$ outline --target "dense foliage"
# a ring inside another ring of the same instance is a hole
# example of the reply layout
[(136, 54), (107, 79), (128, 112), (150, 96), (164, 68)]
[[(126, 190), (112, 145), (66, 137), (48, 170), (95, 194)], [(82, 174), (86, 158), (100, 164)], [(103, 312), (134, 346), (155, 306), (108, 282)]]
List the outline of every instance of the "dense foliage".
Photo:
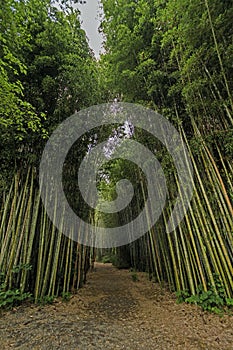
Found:
[[(0, 159), (1, 166), (0, 179), (0, 245), (1, 307), (24, 299), (31, 294), (36, 301), (46, 297), (51, 297), (77, 289), (83, 283), (89, 263), (89, 249), (64, 237), (50, 222), (40, 199), (38, 187), (38, 166), (43, 148), (48, 137), (60, 122), (81, 109), (97, 103), (99, 98), (98, 77), (95, 58), (88, 45), (85, 33), (80, 26), (79, 11), (73, 7), (74, 2), (64, 0), (58, 3), (51, 0), (2, 0), (0, 11), (0, 146), (1, 150)], [(31, 266), (25, 270), (24, 266)]]
[(194, 194), (189, 211), (180, 225), (171, 234), (166, 234), (166, 223), (172, 211), (180, 187), (172, 160), (165, 148), (150, 135), (136, 128), (132, 135), (124, 134), (124, 125), (103, 127), (99, 130), (92, 130), (74, 144), (67, 157), (64, 167), (64, 187), (73, 210), (79, 209), (85, 219), (109, 227), (121, 225), (131, 220), (141, 211), (147, 195), (146, 182), (141, 170), (135, 165), (120, 159), (109, 162), (99, 170), (97, 182), (99, 192), (103, 198), (111, 201), (116, 198), (116, 184), (122, 177), (132, 181), (136, 195), (127, 209), (113, 216), (88, 210), (78, 193), (77, 169), (88, 148), (111, 138), (111, 134), (122, 141), (129, 137), (143, 144), (153, 152), (162, 165), (168, 184), (167, 204), (158, 222), (151, 228), (148, 221), (148, 234), (130, 245), (107, 251), (112, 261), (119, 266), (148, 271), (150, 277), (161, 283), (165, 282), (185, 300), (199, 304), (205, 301), (206, 309), (232, 301), (233, 293), (232, 269), (233, 245), (233, 169), (232, 165), (233, 143), (233, 105), (232, 92), (233, 32), (232, 25), (233, 1), (201, 0), (102, 0), (104, 14), (100, 28), (105, 38), (105, 52), (98, 63), (87, 43), (86, 36), (80, 25), (79, 11), (74, 8), (74, 3), (86, 1), (20, 0), (2, 0), (0, 11), (0, 169), (0, 306), (17, 303), (32, 295), (36, 301), (68, 293), (78, 288), (85, 280), (90, 258), (95, 256), (95, 251), (63, 236), (51, 223), (41, 202), (38, 186), (38, 165), (45, 142), (57, 125), (74, 113), (86, 107), (115, 99), (140, 104), (159, 112), (174, 124), (187, 145), (194, 171)]
[(1, 83), (0, 88), (1, 104), (0, 108), (1, 146), (2, 181), (5, 181), (9, 174), (13, 175), (15, 169), (24, 165), (38, 160), (46, 138), (60, 122), (82, 108), (96, 103), (98, 99), (98, 87), (96, 67), (94, 56), (88, 46), (85, 33), (80, 27), (79, 12), (72, 7), (69, 1), (64, 1), (60, 8), (51, 1), (30, 0), (28, 1), (4, 0), (0, 10), (0, 32), (1, 52), (0, 65), (1, 69), (0, 74)]
[(107, 39), (105, 44), (107, 53), (102, 59), (108, 70), (108, 85), (110, 90), (123, 96), (123, 99), (132, 102), (140, 102), (156, 109), (173, 119), (177, 116), (191, 128), (190, 120), (194, 119), (200, 128), (204, 131), (221, 128), (222, 124), (232, 125), (232, 78), (231, 74), (232, 64), (232, 30), (231, 21), (233, 8), (230, 1), (202, 1), (196, 0), (191, 2), (184, 0), (176, 1), (164, 1), (156, 0), (148, 2), (143, 0), (135, 1), (128, 0), (120, 1), (103, 0), (105, 19), (101, 25)]
[[(195, 191), (190, 210), (183, 223), (171, 234), (165, 235), (166, 222), (177, 194), (178, 184), (175, 174), (171, 174), (172, 165), (162, 148), (156, 155), (162, 165), (170, 186), (169, 193), (170, 207), (165, 208), (163, 215), (157, 224), (148, 232), (147, 236), (130, 246), (131, 264), (140, 269), (145, 269), (159, 281), (166, 281), (174, 290), (187, 290), (192, 294), (197, 293), (200, 284), (206, 292), (210, 284), (217, 291), (214, 275), (219, 275), (225, 289), (225, 293), (229, 298), (233, 293), (232, 274), (232, 252), (233, 212), (232, 206), (233, 192), (233, 172), (232, 165), (233, 143), (232, 135), (233, 113), (232, 90), (233, 86), (232, 71), (233, 53), (232, 48), (233, 32), (231, 22), (233, 11), (232, 1), (219, 1), (155, 0), (151, 1), (141, 0), (102, 0), (105, 16), (100, 26), (106, 37), (105, 45), (106, 54), (102, 56), (101, 63), (106, 71), (104, 89), (111, 92), (110, 96), (117, 97), (122, 101), (138, 103), (158, 111), (175, 125), (187, 143), (194, 169), (195, 183)], [(139, 140), (150, 148), (156, 141), (140, 134)]]

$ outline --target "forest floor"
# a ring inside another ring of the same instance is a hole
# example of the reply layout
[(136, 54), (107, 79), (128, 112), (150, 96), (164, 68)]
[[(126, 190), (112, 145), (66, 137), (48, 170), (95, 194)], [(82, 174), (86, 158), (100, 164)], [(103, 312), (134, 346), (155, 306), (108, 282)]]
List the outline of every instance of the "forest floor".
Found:
[(23, 305), (11, 311), (6, 311), (0, 315), (0, 350), (11, 349), (32, 350), (36, 349), (57, 350), (110, 350), (124, 349), (131, 350), (153, 350), (157, 349), (188, 350), (233, 350), (233, 317), (228, 315), (222, 317), (204, 312), (200, 308), (185, 304), (177, 304), (175, 296), (171, 293), (157, 284), (149, 281), (145, 273), (137, 273), (139, 280), (134, 283), (131, 273), (127, 270), (117, 270), (109, 264), (102, 264), (96, 263), (95, 271), (88, 274), (87, 284), (74, 295), (69, 302), (62, 302), (58, 299), (51, 305), (40, 306), (30, 305)]

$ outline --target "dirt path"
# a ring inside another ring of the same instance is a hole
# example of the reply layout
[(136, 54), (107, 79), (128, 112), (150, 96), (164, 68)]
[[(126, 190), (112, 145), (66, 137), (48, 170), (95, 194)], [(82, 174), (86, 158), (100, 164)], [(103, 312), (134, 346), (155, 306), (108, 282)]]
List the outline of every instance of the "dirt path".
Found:
[(162, 289), (156, 284), (149, 282), (144, 274), (138, 273), (139, 281), (134, 283), (128, 270), (117, 270), (110, 265), (96, 264), (96, 271), (89, 274), (87, 284), (69, 302), (65, 303), (58, 301), (52, 305), (42, 307), (30, 306), (21, 306), (13, 311), (7, 312), (0, 316), (0, 349), (11, 349), (82, 350), (114, 350), (118, 349), (137, 350), (153, 350), (157, 349), (188, 350), (233, 350), (233, 317), (225, 316), (221, 318), (216, 315), (205, 314), (198, 308), (186, 304), (177, 305), (174, 296)]

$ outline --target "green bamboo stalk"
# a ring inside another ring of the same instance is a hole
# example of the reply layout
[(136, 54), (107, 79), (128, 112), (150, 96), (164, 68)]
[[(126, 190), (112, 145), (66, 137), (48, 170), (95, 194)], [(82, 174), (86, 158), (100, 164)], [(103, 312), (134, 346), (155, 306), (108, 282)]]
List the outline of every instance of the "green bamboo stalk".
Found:
[[(26, 181), (24, 185), (23, 195), (22, 197), (21, 208), (26, 207), (26, 209), (24, 215), (24, 219), (22, 225), (21, 233), (19, 239), (16, 253), (15, 258), (14, 265), (18, 264), (19, 257), (23, 263), (26, 263), (26, 254), (27, 240), (30, 222), (30, 216), (32, 208), (33, 186), (34, 188), (33, 173), (31, 177), (31, 181), (29, 197), (26, 205), (26, 196), (28, 188), (29, 174), (30, 176), (31, 170), (32, 169), (28, 169), (28, 171)], [(21, 246), (23, 242), (24, 239), (24, 250), (21, 251)], [(22, 204), (25, 202), (25, 205)], [(20, 257), (20, 252), (21, 252), (21, 256)]]
[[(8, 258), (7, 271), (5, 279), (5, 284), (9, 286), (8, 287), (10, 290), (12, 286), (12, 270), (14, 265), (15, 257), (19, 243), (20, 237), (20, 231), (23, 220), (23, 216), (25, 208), (27, 188), (27, 186), (30, 170), (28, 172), (25, 186), (20, 190), (21, 194), (19, 198), (17, 198), (17, 191), (15, 194), (16, 197), (18, 202), (17, 201), (15, 216), (15, 221), (14, 219), (13, 224), (14, 230), (12, 236), (12, 242), (10, 251), (10, 255)], [(21, 209), (18, 211), (17, 207)]]
[(231, 104), (232, 112), (233, 110), (233, 104), (232, 97), (229, 86), (226, 76), (224, 67), (223, 63), (219, 49), (219, 45), (218, 44), (214, 27), (212, 20), (211, 12), (210, 11), (209, 4), (208, 0), (205, 0), (205, 4), (207, 11), (210, 24), (214, 42), (220, 66), (222, 75), (224, 80), (225, 85), (228, 97)]
[[(52, 225), (52, 229), (51, 236), (49, 243), (49, 251), (46, 264), (46, 268), (41, 292), (41, 296), (44, 297), (47, 292), (49, 280), (49, 275), (50, 277), (52, 267), (51, 264), (53, 256), (54, 243), (55, 239), (56, 229), (54, 225)], [(54, 204), (54, 218), (56, 217), (57, 207), (57, 197)], [(44, 235), (47, 233), (43, 232)]]
[(228, 195), (223, 181), (219, 171), (217, 167), (216, 163), (213, 158), (210, 152), (205, 144), (204, 145), (204, 146), (206, 153), (208, 156), (210, 160), (210, 163), (215, 173), (216, 177), (216, 180), (217, 178), (221, 187), (224, 198), (226, 203), (228, 207), (229, 214), (232, 219), (233, 215), (233, 207), (232, 207), (230, 199)]
[(193, 278), (193, 272), (191, 268), (190, 259), (187, 247), (187, 243), (185, 242), (184, 237), (185, 236), (181, 225), (179, 225), (179, 229), (181, 240), (181, 244), (183, 249), (184, 259), (185, 264), (184, 264), (186, 272), (186, 274), (191, 293), (194, 295), (195, 295), (195, 290)]
[[(31, 260), (32, 256), (32, 251), (36, 229), (37, 224), (38, 220), (40, 204), (40, 194), (38, 190), (35, 194), (35, 197), (33, 207), (34, 209), (31, 222), (31, 228), (29, 236), (28, 244), (27, 245), (27, 249), (26, 264), (30, 265)], [(20, 285), (22, 293), (24, 292), (26, 283), (26, 280), (28, 273), (27, 269), (22, 271), (22, 276)]]
[[(53, 262), (53, 266), (51, 274), (50, 281), (49, 294), (52, 293), (51, 295), (54, 295), (55, 288), (56, 286), (57, 272), (59, 260), (61, 245), (62, 235), (63, 235), (61, 231), (57, 231), (57, 242), (54, 253)], [(63, 226), (64, 218), (64, 211), (63, 214), (61, 224), (61, 226)]]
[(14, 182), (12, 181), (9, 191), (4, 202), (3, 203), (3, 207), (1, 219), (0, 232), (0, 236), (1, 242), (0, 247), (3, 247), (4, 243), (4, 231), (6, 230), (7, 224), (7, 217), (9, 210), (10, 205), (10, 201), (12, 197), (12, 193), (14, 185)]
[[(37, 302), (40, 296), (42, 284), (43, 279), (42, 278), (44, 271), (44, 267), (46, 258), (46, 250), (47, 252), (45, 245), (45, 235), (47, 231), (47, 222), (48, 220), (44, 207), (42, 207), (41, 212), (41, 221), (40, 225), (41, 229), (40, 228), (39, 243), (38, 252), (37, 265), (37, 269), (35, 285), (34, 293), (35, 297), (35, 302)], [(43, 263), (44, 260), (44, 265)]]
[[(225, 201), (227, 195), (229, 202), (230, 200), (227, 194), (224, 195), (223, 192), (222, 183), (218, 183), (218, 177), (215, 172), (215, 169), (213, 168), (211, 163), (210, 162), (211, 172), (208, 166), (205, 170), (210, 183), (214, 185), (212, 187), (213, 193), (218, 200), (218, 207), (220, 211), (222, 219), (223, 222), (227, 232), (230, 233), (231, 239), (233, 245), (233, 238), (231, 234), (232, 231), (233, 233), (233, 222), (231, 214), (228, 209), (227, 204), (226, 206)], [(204, 157), (203, 152), (202, 155)]]
[(232, 193), (233, 193), (233, 182), (230, 177), (229, 174), (229, 169), (228, 171), (225, 163), (223, 159), (222, 153), (221, 153), (220, 149), (216, 143), (216, 148), (218, 152), (219, 157), (223, 168), (224, 170), (224, 174), (227, 180), (227, 182), (229, 186)]
[[(17, 197), (18, 183), (18, 177), (19, 176), (15, 175), (14, 180), (14, 193), (12, 201), (11, 210), (9, 216), (7, 227), (4, 240), (2, 246), (0, 256), (0, 267), (1, 271), (6, 272), (6, 266), (8, 262), (7, 260), (8, 256), (8, 251), (10, 251), (10, 246), (12, 234), (13, 231), (14, 233), (15, 223), (15, 214)], [(4, 265), (3, 267), (3, 263), (5, 263)]]
[(67, 253), (65, 255), (66, 259), (64, 271), (64, 276), (63, 289), (63, 293), (67, 292), (68, 290), (69, 292), (69, 287), (67, 288), (68, 273), (69, 269), (69, 264), (70, 258), (69, 260), (71, 248), (71, 239), (68, 239), (66, 244), (67, 248), (65, 246), (64, 251), (65, 252)]
[(173, 271), (174, 277), (175, 278), (174, 283), (175, 289), (179, 291), (180, 290), (182, 289), (179, 276), (178, 270), (177, 261), (175, 257), (175, 253), (172, 240), (171, 237), (171, 233), (168, 233), (168, 240), (170, 252), (172, 260)]
[(67, 292), (71, 290), (71, 283), (72, 275), (73, 259), (74, 243), (74, 241), (72, 240), (70, 240), (70, 244), (69, 248), (70, 246), (69, 253), (69, 265), (67, 277), (67, 281), (66, 290)]

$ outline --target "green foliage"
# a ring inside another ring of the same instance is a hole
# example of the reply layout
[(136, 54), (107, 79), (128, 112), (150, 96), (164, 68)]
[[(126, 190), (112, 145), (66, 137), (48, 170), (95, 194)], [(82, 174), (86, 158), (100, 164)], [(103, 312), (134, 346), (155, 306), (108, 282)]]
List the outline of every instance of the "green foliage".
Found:
[(229, 307), (233, 307), (233, 298), (226, 298), (226, 305)]
[(113, 0), (102, 0), (105, 16), (102, 22), (102, 29), (106, 36), (106, 45), (107, 54), (103, 56), (102, 61), (108, 75), (108, 89), (113, 91), (127, 101), (141, 103), (159, 111), (173, 120), (179, 118), (190, 132), (191, 119), (195, 120), (199, 127), (205, 132), (215, 127), (219, 128), (224, 118), (229, 122), (232, 121), (232, 97), (229, 92), (232, 88), (231, 70), (229, 63), (232, 58), (232, 32), (230, 28), (233, 11), (232, 3), (228, 2), (225, 4), (216, 0), (199, 2), (199, 0), (189, 1), (185, 0), (151, 1), (146, 0), (117, 2)]
[[(16, 175), (9, 192), (3, 200), (0, 212), (0, 242), (4, 244), (5, 250), (2, 245), (0, 252), (0, 283), (4, 289), (3, 291), (9, 294), (8, 290), (19, 290), (25, 296), (24, 292), (31, 292), (35, 301), (43, 303), (52, 302), (54, 296), (61, 296), (63, 292), (68, 292), (77, 290), (85, 279), (90, 259), (90, 249), (79, 244), (69, 239), (55, 228), (50, 221), (44, 208), (40, 200), (40, 195), (35, 178), (35, 174), (34, 169), (29, 169), (26, 180), (22, 175)], [(13, 207), (17, 203), (17, 208)]]
[[(23, 301), (27, 299), (31, 299), (32, 295), (31, 293), (27, 292), (22, 293), (20, 289), (16, 288), (6, 289), (6, 286), (4, 282), (5, 278), (5, 274), (1, 272), (0, 275), (0, 308), (7, 308), (7, 309), (20, 305)], [(18, 274), (20, 271), (25, 270), (31, 270), (32, 266), (28, 264), (21, 264), (23, 265), (14, 266), (12, 270), (12, 274)]]
[(105, 263), (112, 263), (114, 265), (116, 261), (116, 255), (114, 254), (108, 254), (103, 256), (102, 255), (100, 262)]
[(120, 252), (120, 249), (115, 250), (117, 251), (107, 253), (102, 256), (98, 259), (99, 262), (106, 263), (110, 263), (112, 264), (119, 269), (126, 269), (130, 268), (130, 264), (128, 258), (129, 258), (128, 255), (125, 255)]
[(63, 292), (62, 294), (62, 298), (63, 302), (68, 301), (71, 299), (72, 293), (68, 292)]
[(186, 289), (184, 290), (180, 290), (176, 292), (177, 302), (177, 303), (181, 303), (185, 301), (187, 297), (188, 298), (190, 296), (190, 292)]
[(61, 121), (83, 108), (97, 103), (100, 95), (96, 62), (88, 45), (85, 33), (80, 26), (79, 11), (73, 7), (70, 1), (65, 1), (55, 6), (54, 1), (50, 0), (41, 1), (35, 0), (22, 1), (14, 0), (4, 0), (0, 10), (0, 136), (0, 145), (1, 153), (0, 157), (1, 169), (0, 187), (6, 188), (10, 179), (14, 176), (15, 170), (22, 167), (27, 168), (28, 164), (38, 165), (45, 142), (48, 136)]
[[(0, 146), (1, 152), (0, 197), (5, 199), (0, 214), (5, 218), (1, 228), (0, 241), (10, 247), (12, 241), (15, 249), (10, 254), (2, 248), (2, 268), (7, 269), (9, 256), (11, 266), (17, 261), (27, 261), (26, 253), (35, 247), (40, 251), (40, 260), (35, 252), (33, 271), (27, 275), (21, 272), (31, 269), (29, 264), (15, 266), (6, 276), (0, 274), (2, 289), (5, 276), (10, 287), (7, 294), (15, 293), (19, 299), (20, 272), (25, 288), (36, 281), (33, 275), (37, 276), (36, 295), (53, 294), (70, 288), (71, 281), (63, 280), (63, 267), (59, 265), (57, 279), (56, 270), (52, 271), (51, 264), (55, 251), (57, 260), (66, 264), (65, 270), (68, 275), (71, 260), (75, 262), (72, 288), (80, 284), (76, 271), (77, 266), (83, 266), (77, 256), (83, 256), (83, 250), (78, 251), (74, 245), (55, 238), (56, 230), (52, 228), (39, 204), (37, 217), (33, 211), (35, 202), (26, 190), (25, 198), (31, 198), (28, 204), (16, 187), (14, 199), (5, 213), (6, 201), (5, 191), (17, 168), (27, 169), (28, 164), (38, 165), (45, 140), (58, 124), (76, 111), (94, 104), (108, 101), (115, 97), (130, 102), (135, 102), (157, 110), (176, 125), (190, 142), (190, 153), (194, 155), (196, 192), (190, 210), (181, 227), (170, 236), (164, 235), (165, 227), (164, 222), (151, 230), (150, 235), (129, 247), (117, 249), (115, 255), (106, 258), (119, 268), (128, 268), (132, 265), (152, 271), (158, 281), (164, 280), (179, 290), (189, 284), (193, 294), (199, 282), (205, 283), (205, 278), (212, 280), (214, 269), (219, 269), (226, 288), (227, 299), (221, 283), (215, 280), (215, 286), (200, 287), (194, 297), (187, 290), (179, 292), (178, 299), (201, 305), (204, 309), (214, 311), (232, 305), (232, 282), (231, 277), (232, 255), (232, 213), (231, 209), (232, 189), (232, 169), (231, 162), (233, 146), (232, 127), (233, 123), (232, 80), (233, 47), (232, 42), (232, 22), (233, 10), (232, 1), (164, 0), (149, 1), (145, 0), (102, 0), (105, 13), (101, 27), (106, 37), (106, 53), (97, 64), (88, 45), (84, 31), (80, 27), (79, 12), (72, 7), (70, 1), (64, 0), (55, 6), (53, 0), (3, 0), (0, 10)], [(115, 183), (122, 177), (138, 180), (136, 170), (128, 163), (116, 160), (112, 166), (108, 163), (103, 170), (111, 172), (111, 182), (100, 181), (99, 188), (105, 200), (116, 198)], [(168, 181), (173, 187), (169, 204), (174, 205), (177, 193), (177, 188), (169, 158), (160, 147), (158, 154)], [(86, 151), (89, 140), (88, 136), (83, 143), (66, 163), (68, 175), (77, 167), (77, 162)], [(121, 213), (113, 218), (100, 214), (99, 219), (104, 224), (123, 224), (127, 215)], [(73, 185), (68, 178), (68, 188), (75, 203), (85, 214), (89, 213), (80, 203), (78, 196), (73, 196)], [(135, 194), (132, 207), (141, 209), (142, 202), (139, 190)], [(146, 135), (136, 139), (154, 149), (155, 143)], [(67, 259), (61, 260), (60, 251), (68, 252)], [(53, 300), (52, 296), (42, 297), (42, 303)], [(165, 219), (169, 212), (166, 207), (163, 214)], [(34, 221), (35, 231), (29, 228)], [(65, 285), (57, 287), (57, 280)], [(17, 187), (23, 185), (20, 177)], [(135, 214), (133, 209), (128, 218)], [(26, 234), (32, 232), (32, 238)]]
[(0, 284), (0, 308), (12, 308), (13, 306), (17, 306), (21, 304), (24, 300), (31, 298), (32, 294), (30, 293), (20, 293), (22, 292), (18, 289), (8, 290), (5, 291), (5, 287), (3, 283), (1, 286)]
[(216, 273), (214, 276), (215, 283), (215, 287), (209, 285), (209, 288), (206, 292), (201, 284), (197, 289), (197, 293), (194, 295), (190, 295), (190, 291), (186, 290), (176, 292), (177, 300), (178, 303), (185, 302), (190, 304), (194, 304), (200, 306), (204, 310), (220, 314), (224, 311), (224, 308), (233, 306), (233, 298), (227, 298), (226, 296), (224, 287), (218, 275)]
[(22, 6), (16, 1), (4, 1), (3, 7), (0, 10), (0, 50), (1, 54), (0, 63), (0, 98), (1, 102), (0, 109), (0, 125), (2, 132), (10, 132), (16, 141), (22, 141), (28, 132), (36, 132), (43, 133), (44, 131), (41, 125), (41, 120), (43, 119), (43, 115), (37, 113), (32, 104), (25, 100), (24, 93), (24, 88), (21, 79), (27, 72), (27, 68), (23, 61), (21, 51), (27, 44), (25, 29), (22, 25), (21, 21), (22, 17)]
[(13, 267), (12, 272), (14, 273), (18, 273), (23, 270), (28, 271), (30, 271), (32, 269), (32, 265), (31, 265), (27, 263), (25, 264), (21, 264)]
[(131, 277), (133, 281), (134, 282), (140, 281), (139, 280), (138, 275), (136, 271), (133, 269), (131, 269)]
[[(231, 64), (233, 57), (232, 43), (233, 35), (232, 29), (233, 1), (165, 0), (148, 1), (144, 0), (128, 0), (122, 1), (102, 0), (105, 15), (100, 26), (106, 37), (105, 43), (106, 53), (100, 60), (101, 69), (106, 72), (103, 82), (105, 91), (111, 91), (113, 97), (117, 97), (122, 101), (138, 103), (157, 111), (174, 124), (180, 132), (188, 145), (194, 168), (194, 176), (195, 194), (188, 213), (183, 222), (171, 235), (165, 235), (167, 219), (176, 200), (179, 188), (174, 169), (167, 154), (156, 144), (156, 157), (162, 165), (168, 186), (167, 206), (163, 212), (163, 216), (150, 231), (148, 239), (133, 243), (130, 252), (132, 265), (138, 267), (139, 262), (144, 268), (152, 271), (157, 281), (167, 281), (172, 288), (179, 290), (188, 285), (193, 294), (201, 282), (205, 291), (207, 290), (206, 279), (213, 283), (213, 272), (220, 272), (227, 296), (231, 298), (233, 289), (232, 276), (232, 178), (232, 144), (233, 106), (232, 93), (233, 85)], [(201, 302), (205, 307), (209, 303), (214, 307), (222, 302), (216, 297), (215, 304), (210, 300), (215, 297), (212, 290), (207, 294), (203, 293)], [(142, 135), (137, 139), (149, 148), (155, 146), (154, 140)], [(181, 300), (191, 297), (186, 290), (178, 295)]]
[(44, 296), (39, 298), (38, 297), (37, 303), (42, 305), (53, 304), (55, 297), (56, 296)]
[(116, 255), (115, 261), (113, 261), (113, 265), (119, 269), (129, 269), (131, 266), (130, 261), (129, 263), (128, 257), (124, 256), (122, 256)]

